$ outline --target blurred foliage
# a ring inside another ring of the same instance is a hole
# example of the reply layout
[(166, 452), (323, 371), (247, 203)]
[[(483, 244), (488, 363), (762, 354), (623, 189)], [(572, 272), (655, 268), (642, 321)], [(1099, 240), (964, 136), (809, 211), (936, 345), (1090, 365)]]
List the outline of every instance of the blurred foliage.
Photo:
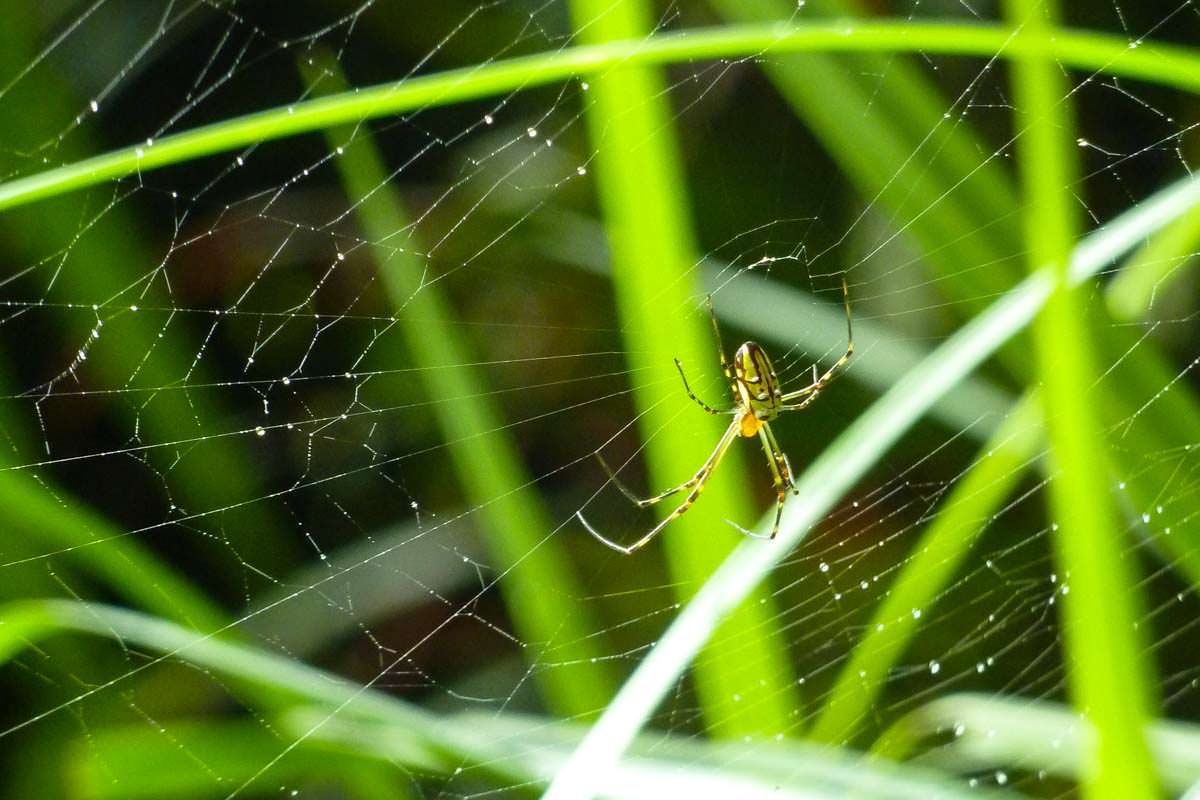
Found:
[[(654, 491), (692, 476), (723, 428), (687, 400), (670, 359), (681, 357), (701, 398), (725, 396), (702, 300), (712, 291), (728, 353), (747, 335), (767, 343), (786, 381), (800, 383), (841, 348), (838, 277), (850, 283), (861, 345), (849, 376), (775, 428), (799, 475), (907, 373), (937, 366), (933, 346), (1009, 296), (1028, 269), (1066, 262), (1078, 233), (1046, 224), (1059, 209), (1090, 230), (1184, 179), (1197, 154), (1200, 12), (1190, 4), (1065, 2), (1053, 43), (1011, 34), (994, 4), (752, 0), (425, 4), (420, 10), (336, 2), (163, 8), (125, 1), (87, 6), (63, 0), (0, 24), (0, 248), (7, 266), (0, 301), (0, 500), (8, 527), (0, 547), (5, 795), (50, 797), (275, 796), (281, 789), (345, 797), (537, 794), (581, 739), (549, 718), (590, 720), (742, 538), (723, 520), (748, 525), (775, 502), (757, 442), (738, 442), (702, 500), (651, 547), (629, 558), (604, 549), (573, 520), (579, 508), (630, 540), (656, 519), (629, 508), (591, 457), (601, 450), (631, 484)], [(900, 439), (731, 616), (669, 702), (642, 701), (663, 737), (633, 741), (634, 760), (602, 777), (610, 795), (631, 797), (669, 779), (736, 791), (955, 797), (976, 781), (1049, 797), (1095, 776), (1066, 689), (1108, 675), (1102, 696), (1147, 698), (1147, 746), (1164, 786), (1180, 792), (1195, 780), (1198, 663), (1189, 639), (1200, 583), (1197, 213), (1193, 207), (1146, 241), (1113, 278), (1089, 279), (1025, 341), (1014, 339)], [(1067, 653), (1057, 613), (1064, 604), (1097, 627)], [(927, 762), (934, 770), (857, 760), (854, 747)], [(1033, 731), (1061, 730), (1071, 753), (1052, 760)], [(972, 733), (942, 748), (960, 712)], [(1104, 764), (1137, 752), (1134, 734)], [(1036, 95), (1037, 69), (1058, 75)], [(1091, 555), (1111, 568), (1085, 575)]]

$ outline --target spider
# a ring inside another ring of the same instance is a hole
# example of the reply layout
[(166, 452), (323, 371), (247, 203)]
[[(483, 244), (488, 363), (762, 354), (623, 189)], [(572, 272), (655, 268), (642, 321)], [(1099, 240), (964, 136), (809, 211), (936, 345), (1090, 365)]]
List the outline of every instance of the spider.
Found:
[(595, 455), (610, 479), (625, 496), (639, 508), (647, 508), (680, 492), (690, 490), (685, 500), (668, 515), (633, 544), (625, 546), (604, 537), (585, 518), (580, 510), (576, 515), (589, 533), (609, 548), (628, 555), (645, 546), (671, 522), (684, 514), (698, 498), (723, 456), (736, 438), (758, 436), (764, 448), (777, 495), (776, 514), (770, 536), (757, 535), (726, 519), (726, 523), (755, 538), (773, 539), (777, 536), (787, 493), (796, 491), (788, 458), (779, 447), (769, 423), (784, 411), (799, 411), (808, 406), (849, 361), (853, 353), (853, 337), (848, 287), (843, 279), (842, 287), (847, 326), (847, 347), (845, 353), (823, 374), (818, 377), (816, 363), (812, 366), (813, 380), (809, 385), (791, 392), (783, 392), (769, 357), (761, 346), (751, 341), (743, 342), (734, 355), (731, 370), (725, 354), (711, 296), (707, 296), (707, 305), (720, 352), (720, 365), (733, 397), (733, 409), (719, 410), (699, 399), (690, 388), (681, 363), (676, 357), (675, 362), (687, 395), (711, 415), (732, 414), (733, 418), (712, 452), (697, 472), (686, 482), (649, 498), (641, 498), (620, 481), (600, 455)]

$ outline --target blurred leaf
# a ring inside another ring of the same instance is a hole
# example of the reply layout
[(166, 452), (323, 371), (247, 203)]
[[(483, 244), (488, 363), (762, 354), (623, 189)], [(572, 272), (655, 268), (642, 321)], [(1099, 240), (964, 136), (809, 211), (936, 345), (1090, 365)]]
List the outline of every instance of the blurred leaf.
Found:
[[(270, 703), (282, 695), (304, 704), (274, 718), (284, 735), (276, 739), (259, 724), (173, 723), (170, 737), (152, 729), (103, 731), (74, 770), (81, 787), (112, 797), (149, 796), (153, 789), (197, 792), (201, 781), (227, 795), (257, 784), (278, 766), (286, 774), (333, 774), (338, 768), (361, 769), (361, 756), (468, 779), (477, 773), (539, 783), (550, 777), (580, 734), (578, 729), (549, 727), (546, 722), (498, 715), (439, 718), (379, 692), (303, 664), (238, 643), (218, 641), (161, 620), (107, 606), (54, 600), (17, 602), (0, 608), (0, 661), (52, 635), (78, 631), (162, 653), (147, 666), (173, 657), (261, 691)], [(700, 797), (706, 787), (729, 797), (841, 798), (854, 791), (891, 797), (952, 798), (968, 794), (923, 770), (872, 763), (825, 748), (782, 746), (756, 742), (746, 746), (726, 745), (712, 751), (707, 744), (684, 740), (677, 743), (656, 734), (637, 746), (647, 757), (613, 770), (603, 777), (604, 795), (622, 798), (661, 798), (665, 793)], [(139, 757), (147, 762), (119, 787), (100, 787), (97, 772), (109, 758), (129, 766)], [(728, 767), (704, 768), (699, 765), (711, 759)], [(211, 769), (197, 769), (197, 757)]]
[(86, 743), (73, 749), (67, 760), (69, 786), (73, 796), (90, 800), (131, 800), (163, 798), (221, 797), (236, 787), (256, 792), (285, 794), (288, 788), (297, 785), (307, 788), (333, 784), (343, 789), (348, 797), (372, 800), (382, 797), (404, 797), (401, 787), (409, 780), (395, 767), (316, 738), (303, 742), (280, 757), (280, 750), (291, 744), (256, 721), (234, 722), (172, 721), (168, 731), (147, 726), (93, 730)]
[(25, 537), (26, 550), (38, 550), (25, 558), (15, 557), (13, 549), (6, 549), (6, 569), (24, 562), (44, 559), (50, 554), (68, 556), (75, 568), (140, 608), (204, 631), (216, 630), (227, 624), (227, 615), (189, 582), (142, 547), (132, 533), (118, 529), (104, 518), (69, 498), (55, 495), (48, 485), (16, 471), (0, 469), (0, 504), (5, 510), (7, 535)]
[[(1153, 661), (1148, 659), (1138, 621), (1143, 618), (1141, 588), (1135, 562), (1122, 557), (1126, 545), (1118, 529), (1109, 478), (1110, 459), (1100, 429), (1099, 416), (1087, 391), (1100, 376), (1081, 309), (1080, 292), (1070, 286), (1070, 256), (1079, 228), (1072, 191), (1078, 179), (1072, 104), (1060, 66), (1043, 56), (1031, 53), (1015, 60), (1012, 76), (1014, 94), (1025, 115), (1017, 118), (1023, 134), (1017, 143), (1026, 202), (1023, 210), (1030, 269), (1041, 275), (1052, 264), (1055, 284), (1033, 329), (1052, 470), (1049, 495), (1057, 567), (1065, 583), (1059, 604), (1067, 663), (1066, 671), (1074, 704), (1096, 729), (1081, 780), (1084, 797), (1152, 798), (1159, 795), (1150, 754), (1143, 734), (1156, 690)], [(1055, 36), (1059, 5), (1052, 0), (1008, 0), (1006, 11), (1023, 38), (1046, 39)]]
[[(953, 731), (953, 740), (941, 743), (916, 761), (925, 765), (966, 773), (1003, 769), (1033, 773), (1042, 771), (1075, 781), (1087, 777), (1093, 731), (1077, 710), (1068, 706), (1026, 698), (957, 694), (930, 701), (895, 724), (881, 741), (881, 753), (891, 758), (905, 758), (927, 738), (939, 738)], [(1157, 774), (1165, 789), (1172, 794), (1182, 793), (1200, 782), (1200, 725), (1158, 720), (1149, 723), (1145, 730)]]
[(1165, 294), (1170, 285), (1184, 275), (1186, 265), (1196, 260), (1196, 252), (1200, 247), (1200, 207), (1197, 207), (1152, 238), (1129, 258), (1106, 289), (1107, 306), (1114, 317), (1121, 320), (1132, 320), (1140, 318), (1154, 306), (1156, 299)]

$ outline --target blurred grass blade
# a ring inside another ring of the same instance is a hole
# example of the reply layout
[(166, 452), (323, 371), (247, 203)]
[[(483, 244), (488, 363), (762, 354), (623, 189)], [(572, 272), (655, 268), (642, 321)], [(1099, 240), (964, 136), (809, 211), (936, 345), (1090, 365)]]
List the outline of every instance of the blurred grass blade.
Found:
[[(71, 797), (86, 800), (158, 800), (162, 798), (209, 798), (221, 796), (230, 787), (245, 783), (253, 795), (279, 793), (280, 787), (337, 785), (351, 799), (403, 798), (403, 773), (397, 768), (314, 736), (277, 761), (270, 770), (258, 776), (262, 765), (277, 758), (281, 746), (278, 732), (267, 728), (259, 721), (211, 722), (172, 720), (168, 733), (147, 725), (90, 730), (86, 742), (57, 756), (64, 760)], [(435, 768), (427, 764), (413, 764), (418, 767)]]
[[(337, 783), (354, 797), (394, 797), (406, 774), (415, 777), (450, 772), (449, 758), (431, 758), (430, 751), (412, 747), (413, 734), (376, 724), (340, 717), (319, 724), (325, 716), (319, 709), (301, 708), (272, 717), (270, 731), (260, 723), (172, 721), (170, 737), (146, 725), (93, 730), (86, 745), (71, 749), (66, 763), (74, 796), (92, 800), (135, 800), (164, 797), (209, 797), (221, 786), (246, 781), (278, 753), (280, 736), (305, 736), (304, 741), (248, 787), (266, 794), (272, 785)], [(861, 755), (801, 744), (706, 742), (682, 734), (645, 736), (631, 747), (634, 757), (607, 776), (599, 790), (604, 797), (656, 800), (666, 797), (784, 800), (840, 800), (847, 797), (885, 797), (897, 800), (968, 800), (978, 793), (927, 768), (864, 759)], [(543, 718), (476, 713), (453, 715), (448, 724), (476, 733), (471, 761), (525, 783), (545, 781), (584, 733), (581, 727), (555, 724)], [(472, 781), (479, 768), (460, 764), (459, 781)], [(1013, 793), (991, 793), (995, 798), (1017, 798)]]
[[(730, 421), (705, 415), (685, 395), (672, 365), (675, 357), (694, 370), (718, 362), (710, 329), (695, 300), (702, 294), (693, 266), (698, 260), (690, 226), (686, 188), (664, 84), (659, 74), (646, 67), (622, 66), (594, 75), (584, 111), (595, 151), (594, 168), (612, 259), (612, 276), (631, 374), (652, 376), (632, 387), (653, 490), (679, 484), (702, 464)], [(734, 613), (697, 664), (694, 675), (708, 730), (721, 736), (776, 735), (791, 728), (799, 701), (773, 603), (765, 587)], [(670, 525), (659, 540), (668, 554), (669, 569), (682, 600), (691, 596), (741, 538), (722, 519), (751, 506), (739, 447), (729, 450), (718, 473), (705, 489), (702, 502)], [(651, 9), (644, 0), (572, 0), (570, 6), (578, 39), (588, 44), (648, 35), (652, 27)], [(670, 513), (676, 501), (655, 508), (661, 516)]]
[[(1133, 560), (1125, 560), (1109, 479), (1109, 461), (1092, 397), (1087, 392), (1099, 376), (1084, 320), (1078, 291), (1069, 282), (1069, 259), (1078, 229), (1073, 190), (1078, 179), (1072, 104), (1059, 64), (1031, 52), (1015, 60), (1012, 79), (1023, 134), (1017, 142), (1026, 201), (1024, 220), (1030, 267), (1041, 275), (1047, 263), (1053, 267), (1054, 286), (1033, 329), (1038, 370), (1043, 386), (1043, 410), (1054, 468), (1049, 490), (1057, 568), (1063, 576), (1064, 591), (1059, 604), (1067, 662), (1067, 675), (1074, 703), (1094, 727), (1097, 738), (1090, 744), (1082, 781), (1084, 797), (1152, 798), (1159, 796), (1149, 750), (1143, 734), (1150, 712), (1154, 670), (1141, 638), (1138, 622), (1142, 617)], [(1025, 38), (1044, 39), (1054, 36), (1058, 4), (1053, 0), (1008, 0), (1006, 12)]]
[[(52, 496), (48, 485), (21, 473), (0, 470), (0, 507), (4, 507), (6, 536), (10, 538), (10, 545), (4, 552), (6, 563), (0, 569), (9, 570), (35, 559), (43, 560), (47, 553), (69, 555), (72, 566), (115, 594), (148, 611), (206, 632), (219, 629), (228, 623), (227, 615), (186, 579), (145, 549), (130, 533), (118, 529), (107, 520), (71, 499)], [(21, 537), (24, 551), (42, 549), (26, 558), (15, 558), (11, 538)]]
[[(260, 474), (246, 452), (256, 437), (212, 436), (211, 424), (228, 421), (234, 415), (210, 390), (189, 387), (216, 385), (207, 361), (188, 345), (188, 325), (162, 292), (161, 254), (147, 245), (140, 221), (118, 194), (95, 204), (84, 197), (62, 199), (48, 206), (0, 215), (0, 230), (12, 258), (31, 264), (52, 264), (56, 277), (47, 288), (29, 287), (30, 296), (42, 295), (66, 353), (83, 346), (88, 360), (79, 366), (79, 388), (129, 389), (130, 402), (115, 403), (130, 445), (148, 446), (142, 452), (132, 449), (130, 454), (144, 459), (155, 480), (166, 482), (176, 504), (199, 515), (222, 508), (227, 546), (212, 549), (204, 538), (186, 543), (204, 558), (216, 585), (226, 575), (240, 597), (246, 586), (233, 578), (231, 546), (238, 558), (260, 566), (285, 562), (295, 550), (266, 503), (250, 502), (264, 494)], [(0, 130), (21, 131), (20, 140), (34, 141), (58, 133), (41, 129), (48, 121), (72, 119), (84, 103), (73, 98), (77, 82), (53, 68), (53, 60), (27, 78), (38, 82), (38, 114), (10, 103), (0, 105)], [(34, 15), (16, 14), (0, 23), (0, 74), (17, 74), (38, 52)], [(87, 151), (86, 127), (60, 142), (56, 157), (71, 157)], [(86, 319), (73, 301), (80, 296), (100, 300), (91, 319)], [(70, 363), (69, 357), (57, 365), (39, 364), (37, 379), (49, 380)], [(21, 454), (26, 463), (52, 458), (46, 443), (35, 452)], [(38, 387), (52, 404), (65, 383)], [(145, 582), (150, 573), (129, 573), (127, 581)], [(149, 582), (139, 590), (148, 595), (158, 590)], [(163, 525), (156, 532), (175, 530)]]
[[(1013, 31), (1003, 26), (903, 20), (869, 22), (840, 20), (799, 25), (773, 23), (721, 27), (566, 49), (422, 76), (243, 116), (118, 150), (0, 184), (0, 210), (194, 159), (330, 127), (414, 110), (464, 102), (554, 83), (608, 69), (618, 64), (648, 65), (794, 51), (824, 51), (917, 52), (971, 55), (983, 58), (1010, 57), (1015, 50), (1008, 46)], [(1133, 50), (1125, 39), (1090, 32), (1062, 30), (1054, 41), (1031, 45), (1069, 66), (1160, 83), (1194, 92), (1200, 90), (1200, 55), (1190, 49), (1158, 43)]]
[[(593, 631), (602, 630), (591, 609), (577, 598), (586, 598), (558, 529), (537, 497), (535, 480), (526, 472), (517, 449), (506, 430), (502, 413), (492, 404), (484, 377), (469, 365), (476, 362), (459, 327), (452, 324), (454, 312), (437, 281), (429, 279), (429, 265), (418, 255), (427, 249), (412, 241), (411, 222), (367, 128), (340, 127), (327, 130), (329, 147), (339, 154), (335, 161), (358, 221), (369, 242), (390, 244), (370, 247), (412, 360), (432, 402), (431, 409), (441, 429), (466, 500), (482, 518), (486, 541), (504, 577), (498, 583), (519, 637), (530, 644), (529, 657), (542, 661), (550, 656), (557, 666), (533, 671), (550, 708), (563, 715), (592, 715), (604, 706), (615, 692), (615, 678)], [(304, 70), (316, 93), (346, 90), (335, 59), (316, 54)], [(405, 244), (396, 243), (397, 234), (408, 231)]]
[[(251, 701), (271, 708), (282, 701), (319, 706), (326, 720), (338, 713), (380, 724), (407, 735), (410, 749), (428, 762), (441, 764), (448, 753), (451, 765), (471, 752), (467, 744), (475, 738), (470, 730), (457, 730), (431, 714), (365, 686), (283, 656), (240, 643), (204, 635), (154, 617), (102, 604), (60, 600), (27, 600), (0, 606), (0, 664), (11, 659), (46, 638), (67, 633), (83, 633), (113, 640), (124, 647), (145, 648), (160, 654), (106, 683), (92, 687), (68, 701), (0, 731), (1, 737), (75, 705), (97, 693), (113, 687), (173, 658), (197, 666), (234, 681)], [(283, 755), (290, 743), (277, 741), (276, 758)], [(259, 761), (260, 771), (270, 768), (270, 759)]]
[(1127, 321), (1141, 318), (1150, 310), (1158, 297), (1163, 296), (1172, 283), (1185, 275), (1185, 267), (1190, 261), (1194, 267), (1200, 245), (1200, 206), (1152, 238), (1141, 248), (1131, 256), (1107, 287), (1106, 298), (1109, 310), (1118, 319)]
[[(281, 580), (277, 589), (256, 596), (251, 606), (242, 613), (236, 627), (251, 641), (264, 640), (297, 657), (312, 657), (351, 636), (387, 623), (428, 603), (431, 591), (441, 597), (463, 597), (479, 589), (478, 563), (485, 561), (484, 538), (475, 528), (473, 516), (452, 508), (443, 514), (456, 523), (440, 528), (434, 536), (425, 535), (430, 529), (413, 521), (370, 532), (369, 536), (327, 553), (327, 558), (304, 566)], [(341, 613), (330, 613), (330, 597), (336, 591)], [(445, 559), (444, 553), (453, 552), (463, 558)], [(323, 584), (321, 591), (298, 591)]]
[[(658, 800), (670, 797), (781, 800), (834, 800), (881, 797), (897, 800), (946, 800), (975, 797), (977, 793), (930, 770), (865, 758), (858, 754), (792, 741), (705, 741), (689, 735), (656, 733), (641, 737), (631, 745), (631, 757), (600, 778), (595, 790), (601, 797)], [(544, 780), (553, 774), (585, 732), (581, 726), (549, 723), (545, 720), (510, 714), (494, 715), (471, 713), (453, 716), (454, 723), (478, 732), (477, 763), (495, 765), (518, 763)], [(316, 734), (359, 752), (393, 762), (403, 759), (403, 751), (392, 751), (392, 740), (403, 749), (403, 736), (352, 721), (343, 725), (336, 720)], [(301, 718), (292, 724), (295, 729), (306, 730), (312, 725)], [(996, 798), (1020, 797), (1011, 793), (997, 793)]]
[[(950, 337), (861, 416), (811, 464), (798, 481), (801, 495), (788, 505), (779, 539), (772, 543), (747, 542), (734, 551), (662, 635), (557, 776), (545, 798), (561, 800), (590, 797), (593, 776), (611, 767), (728, 611), (742, 601), (833, 507), (839, 498), (946, 392), (1034, 319), (1054, 285), (1055, 276), (1047, 269), (1033, 274)], [(1075, 283), (1085, 280), (1200, 202), (1200, 175), (1173, 184), (1088, 236), (1075, 248), (1070, 277)]]
[[(141, 648), (165, 654), (146, 663), (148, 667), (169, 657), (193, 664), (255, 692), (269, 705), (284, 697), (303, 705), (272, 715), (273, 725), (284, 734), (267, 742), (238, 739), (252, 756), (251, 771), (240, 769), (220, 786), (223, 793), (254, 784), (278, 765), (296, 768), (285, 761), (293, 751), (327, 758), (332, 744), (361, 756), (406, 765), (423, 772), (470, 775), (475, 769), (527, 783), (548, 780), (581, 733), (525, 719), (509, 723), (504, 715), (440, 718), (394, 698), (284, 657), (242, 644), (219, 641), (151, 617), (98, 604), (55, 600), (18, 602), (0, 608), (0, 662), (53, 635), (75, 632), (111, 639), (125, 647)], [(674, 743), (657, 734), (636, 746), (646, 757), (607, 774), (601, 783), (610, 797), (647, 798), (708, 796), (703, 787), (732, 789), (724, 797), (840, 798), (851, 794), (911, 798), (964, 798), (972, 795), (926, 771), (887, 764), (873, 765), (855, 757), (822, 748), (781, 746), (757, 742), (746, 745), (730, 743), (717, 762), (728, 767), (707, 770), (698, 766), (710, 747), (686, 738)], [(133, 756), (130, 745), (144, 744), (143, 758), (159, 753), (162, 746), (193, 763), (204, 742), (223, 730), (237, 737), (238, 727), (193, 727), (174, 721), (169, 738), (153, 728), (139, 728), (147, 735), (131, 741), (110, 740), (126, 761)], [(147, 773), (147, 781), (173, 779), (155, 769)], [(109, 744), (103, 732), (88, 747)], [(254, 730), (263, 731), (261, 720), (254, 723)], [(197, 749), (180, 744), (195, 741)], [(345, 760), (348, 768), (361, 767)]]
[(835, 745), (849, 744), (886, 684), (891, 668), (901, 659), (923, 620), (930, 619), (930, 610), (969, 553), (979, 535), (994, 521), (997, 510), (1024, 475), (1025, 468), (1040, 450), (1042, 435), (1039, 401), (1035, 393), (1024, 398), (986, 444), (965, 476), (959, 477), (935, 517), (912, 548), (912, 555), (865, 627), (865, 633), (842, 668), (810, 734), (814, 740)]
[[(925, 739), (938, 740), (948, 730), (954, 730), (953, 742), (941, 741), (918, 761), (925, 765), (967, 774), (1002, 769), (1013, 769), (1031, 773), (1042, 771), (1070, 780), (1083, 781), (1089, 768), (1092, 730), (1073, 707), (1043, 701), (959, 693), (929, 702), (898, 721), (881, 740), (882, 754), (891, 759), (909, 758)], [(1145, 730), (1157, 775), (1165, 790), (1176, 796), (1200, 782), (1200, 725), (1158, 720), (1149, 723)]]

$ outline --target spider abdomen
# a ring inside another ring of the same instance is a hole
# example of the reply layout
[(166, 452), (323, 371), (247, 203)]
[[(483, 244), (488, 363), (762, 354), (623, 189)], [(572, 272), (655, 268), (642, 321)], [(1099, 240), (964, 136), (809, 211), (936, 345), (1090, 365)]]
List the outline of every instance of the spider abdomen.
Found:
[[(734, 354), (733, 363), (736, 383), (737, 401), (756, 420), (765, 422), (774, 419), (780, 413), (781, 393), (776, 373), (765, 350), (755, 342), (744, 342)], [(742, 436), (753, 436), (757, 431), (758, 425), (747, 426), (744, 422)]]

